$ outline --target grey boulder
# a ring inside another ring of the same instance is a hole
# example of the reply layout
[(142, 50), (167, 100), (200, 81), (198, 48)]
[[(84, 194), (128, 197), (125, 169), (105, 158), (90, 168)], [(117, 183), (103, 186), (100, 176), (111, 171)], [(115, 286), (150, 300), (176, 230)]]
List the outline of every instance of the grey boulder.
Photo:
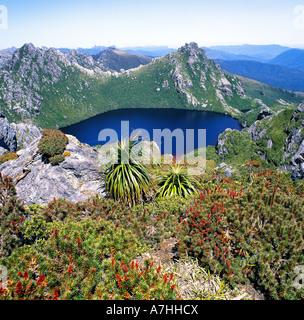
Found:
[(71, 154), (66, 156), (63, 162), (55, 166), (47, 162), (38, 151), (39, 137), (26, 148), (21, 150), (17, 153), (20, 158), (6, 162), (0, 166), (1, 175), (11, 176), (16, 184), (16, 189), (18, 197), (23, 200), (25, 205), (36, 204), (44, 205), (56, 198), (64, 198), (72, 202), (85, 201), (97, 195), (104, 196), (104, 191), (101, 181), (100, 158), (97, 150), (86, 144), (81, 143), (73, 136), (67, 135), (69, 140), (66, 151)]

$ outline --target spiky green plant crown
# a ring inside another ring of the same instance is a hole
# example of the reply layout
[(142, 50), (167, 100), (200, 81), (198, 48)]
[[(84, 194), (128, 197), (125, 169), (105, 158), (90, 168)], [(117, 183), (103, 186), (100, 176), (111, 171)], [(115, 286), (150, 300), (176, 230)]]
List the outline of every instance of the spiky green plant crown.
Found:
[(168, 196), (179, 195), (185, 198), (192, 194), (198, 194), (195, 187), (195, 183), (194, 179), (187, 175), (183, 166), (181, 165), (174, 165), (170, 167), (168, 172), (165, 176), (160, 178), (158, 182), (159, 189), (156, 195), (158, 197), (164, 197)]
[(124, 138), (116, 143), (113, 160), (108, 163), (104, 172), (105, 174), (105, 186), (108, 193), (114, 199), (130, 205), (134, 205), (140, 201), (144, 197), (148, 190), (151, 183), (150, 177), (145, 167), (137, 158), (134, 148), (139, 142), (136, 137), (132, 139), (128, 138)]

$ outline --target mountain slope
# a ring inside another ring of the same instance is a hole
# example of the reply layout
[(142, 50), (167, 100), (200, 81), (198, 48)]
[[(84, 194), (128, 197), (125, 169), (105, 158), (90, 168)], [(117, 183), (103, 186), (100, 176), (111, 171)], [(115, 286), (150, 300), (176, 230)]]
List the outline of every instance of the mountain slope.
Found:
[(119, 50), (113, 48), (109, 48), (92, 57), (106, 68), (117, 71), (118, 72), (122, 69), (126, 70), (150, 63), (152, 60), (152, 58), (131, 53)]
[(301, 71), (304, 71), (304, 50), (298, 49), (293, 49), (286, 51), (269, 61), (269, 63), (283, 66), (297, 69)]
[(275, 87), (284, 88), (282, 89), (298, 92), (304, 92), (304, 72), (298, 70), (277, 65), (273, 64), (269, 64), (253, 61), (249, 61), (237, 60), (233, 61), (223, 60), (216, 60), (220, 65), (223, 69), (234, 74), (238, 75), (255, 80)]
[(302, 99), (295, 94), (246, 80), (241, 80), (237, 77), (224, 71), (212, 60), (207, 59), (205, 51), (198, 48), (197, 44), (190, 43), (173, 52), (146, 65), (119, 73), (106, 70), (102, 63), (93, 59), (88, 55), (74, 51), (64, 54), (55, 49), (40, 49), (28, 44), (17, 50), (9, 61), (5, 64), (0, 72), (0, 108), (9, 120), (16, 122), (27, 119), (42, 127), (56, 128), (69, 125), (110, 110), (126, 108), (184, 108), (222, 112), (244, 120), (247, 116), (247, 110), (254, 110), (248, 116), (252, 121), (266, 105), (270, 107), (283, 106), (277, 101), (282, 100), (292, 103), (299, 103)]

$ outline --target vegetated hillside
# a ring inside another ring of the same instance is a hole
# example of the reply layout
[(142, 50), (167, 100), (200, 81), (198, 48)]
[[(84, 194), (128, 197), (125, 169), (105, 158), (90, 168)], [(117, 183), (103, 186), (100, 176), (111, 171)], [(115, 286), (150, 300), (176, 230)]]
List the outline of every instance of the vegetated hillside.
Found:
[(124, 108), (183, 108), (223, 112), (238, 118), (246, 116), (243, 112), (254, 108), (258, 113), (265, 104), (270, 108), (283, 99), (285, 103), (299, 103), (302, 99), (295, 94), (267, 86), (262, 93), (258, 85), (248, 81), (241, 81), (238, 77), (222, 70), (218, 64), (207, 58), (204, 50), (198, 48), (196, 43), (187, 44), (176, 51), (133, 70), (127, 70), (120, 73), (106, 69), (102, 63), (93, 59), (90, 55), (73, 50), (64, 54), (55, 49), (41, 49), (28, 44), (17, 50), (2, 66), (0, 70), (0, 107), (8, 119), (13, 122), (29, 119), (41, 127), (63, 127), (109, 110)]
[(234, 74), (242, 76), (251, 79), (276, 87), (296, 92), (304, 92), (304, 72), (296, 69), (281, 66), (274, 64), (263, 63), (254, 61), (234, 60), (236, 61), (220, 60), (215, 61), (220, 64), (223, 69)]
[(98, 54), (93, 56), (94, 59), (99, 62), (103, 65), (108, 69), (114, 70), (118, 72), (122, 69), (126, 70), (138, 67), (138, 66), (147, 64), (151, 62), (152, 58), (145, 56), (135, 54), (123, 51), (113, 48), (109, 48), (103, 51)]
[(232, 54), (249, 56), (261, 62), (266, 62), (274, 58), (285, 51), (289, 50), (291, 48), (278, 45), (250, 45), (246, 44), (244, 45), (240, 45), (214, 46), (210, 46), (209, 49), (213, 50), (217, 50), (227, 52)]
[(273, 59), (269, 61), (269, 63), (297, 69), (301, 71), (304, 71), (304, 50), (298, 49), (291, 49), (289, 50), (284, 52)]

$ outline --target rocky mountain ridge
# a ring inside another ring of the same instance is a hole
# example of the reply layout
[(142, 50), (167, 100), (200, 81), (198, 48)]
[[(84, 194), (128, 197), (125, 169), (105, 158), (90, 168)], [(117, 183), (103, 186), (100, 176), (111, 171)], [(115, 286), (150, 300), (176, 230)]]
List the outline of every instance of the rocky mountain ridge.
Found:
[(73, 66), (88, 74), (94, 73), (98, 74), (102, 74), (107, 71), (103, 66), (95, 62), (90, 55), (73, 51), (64, 54), (53, 48), (46, 49), (33, 47), (33, 44), (29, 43), (16, 50), (12, 55), (4, 53), (0, 55), (0, 88), (2, 93), (0, 96), (0, 102), (4, 103), (8, 112), (11, 114), (15, 113), (22, 116), (22, 118), (30, 118), (38, 114), (43, 103), (44, 98), (42, 93), (44, 89), (53, 86), (57, 83), (62, 76), (65, 68)]
[[(223, 71), (217, 64), (207, 58), (205, 52), (194, 43), (190, 43), (164, 57), (135, 63), (150, 63), (119, 72), (107, 69), (102, 60), (94, 59), (91, 55), (73, 50), (63, 53), (53, 48), (37, 48), (30, 44), (26, 44), (12, 54), (0, 53), (0, 108), (11, 122), (24, 122), (27, 118), (40, 127), (58, 128), (74, 123), (103, 112), (119, 108), (144, 107), (155, 108), (171, 106), (222, 112), (238, 117), (242, 117), (242, 109), (261, 108), (264, 98), (269, 100), (269, 96), (261, 96), (256, 88), (248, 94), (246, 86), (239, 78)], [(135, 56), (128, 53), (121, 52), (117, 55), (117, 50), (109, 49), (112, 53), (116, 51), (116, 56), (126, 57)], [(293, 94), (287, 94), (287, 98), (295, 102), (299, 99)], [(271, 101), (275, 102), (277, 98), (282, 98), (279, 90)], [(262, 99), (256, 99), (256, 95)]]

